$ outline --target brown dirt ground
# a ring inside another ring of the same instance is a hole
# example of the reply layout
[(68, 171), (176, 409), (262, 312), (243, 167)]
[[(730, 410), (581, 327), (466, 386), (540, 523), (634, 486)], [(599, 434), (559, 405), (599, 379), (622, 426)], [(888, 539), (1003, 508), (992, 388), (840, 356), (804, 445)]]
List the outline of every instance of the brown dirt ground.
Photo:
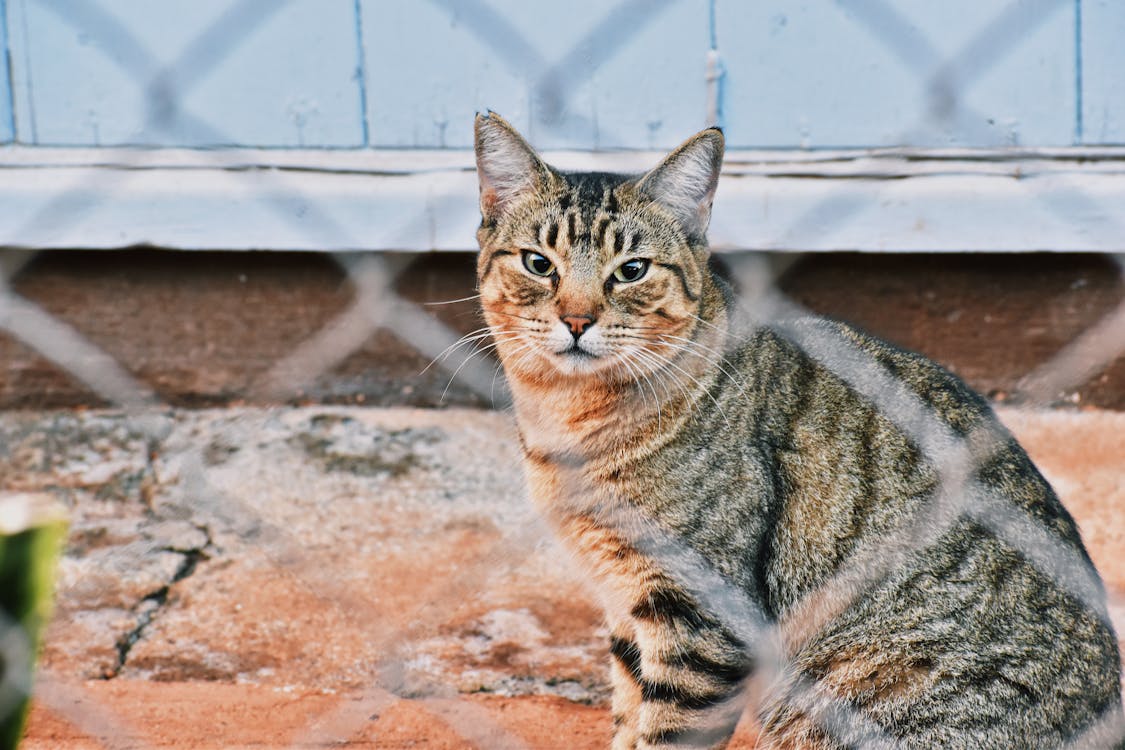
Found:
[[(86, 698), (130, 720), (137, 747), (195, 750), (321, 746), (324, 737), (309, 737), (308, 726), (347, 707), (350, 698), (311, 691), (282, 691), (262, 687), (198, 683), (158, 683), (127, 681), (86, 683), (83, 687)], [(482, 695), (465, 697), (471, 708), (482, 708), (507, 733), (530, 748), (546, 750), (602, 750), (609, 745), (611, 734), (608, 708), (587, 706), (548, 696), (509, 698)], [(437, 750), (462, 750), (507, 747), (501, 738), (490, 746), (487, 736), (468, 739), (445, 723), (440, 706), (421, 701), (399, 701), (366, 723), (360, 732), (331, 745), (360, 750), (422, 748)], [(22, 747), (26, 750), (101, 750), (106, 746), (52, 710), (36, 704), (31, 717), (31, 730)], [(741, 725), (730, 750), (748, 750), (754, 746), (754, 729)]]

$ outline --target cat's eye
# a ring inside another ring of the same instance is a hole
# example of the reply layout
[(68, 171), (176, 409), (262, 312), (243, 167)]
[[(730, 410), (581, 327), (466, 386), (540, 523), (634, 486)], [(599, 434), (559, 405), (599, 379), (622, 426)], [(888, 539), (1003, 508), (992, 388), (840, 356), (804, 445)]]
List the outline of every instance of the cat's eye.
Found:
[(626, 283), (636, 281), (644, 277), (650, 267), (650, 262), (646, 259), (632, 259), (619, 266), (613, 273), (613, 277), (616, 281)]
[(534, 275), (546, 277), (551, 276), (555, 271), (555, 266), (553, 262), (541, 254), (528, 250), (524, 250), (522, 254), (524, 267)]

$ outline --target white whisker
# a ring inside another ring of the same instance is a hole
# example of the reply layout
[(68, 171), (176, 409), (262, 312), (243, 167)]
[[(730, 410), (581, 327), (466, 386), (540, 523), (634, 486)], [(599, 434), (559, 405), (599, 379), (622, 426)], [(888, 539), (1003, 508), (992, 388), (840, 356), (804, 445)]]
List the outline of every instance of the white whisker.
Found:
[(478, 294), (456, 299), (441, 301), (424, 302), (423, 304), (429, 306), (452, 304), (474, 300), (480, 298), (482, 294), (478, 293)]
[(434, 364), (448, 357), (457, 349), (467, 344), (492, 335), (498, 336), (515, 333), (509, 330), (493, 331), (488, 325), (465, 334), (455, 342), (444, 349), (429, 362), (418, 375), (425, 374)]
[(713, 361), (699, 352), (692, 351), (686, 348), (681, 350), (687, 354), (691, 354), (700, 358), (708, 362), (712, 362), (719, 371), (728, 378), (733, 385), (744, 395), (748, 395), (745, 389), (745, 383), (736, 378), (734, 374), (723, 366), (720, 362), (725, 355), (712, 348), (695, 341), (682, 337), (665, 334), (660, 336), (661, 339), (672, 338), (684, 343), (679, 345), (668, 344), (674, 346), (695, 347), (703, 351), (714, 355), (719, 358)]
[(664, 365), (675, 369), (697, 385), (712, 402), (725, 421), (730, 425), (730, 421), (728, 416), (718, 401), (706, 386), (699, 379), (683, 368), (678, 365), (669, 358), (658, 355), (654, 353), (648, 352), (651, 355), (662, 361)]
[(440, 401), (444, 402), (444, 400), (452, 383), (461, 370), (475, 357), (483, 353), (490, 351), (498, 346), (500, 342), (493, 342), (482, 347), (478, 347), (471, 351), (454, 371), (450, 377), (441, 395)]
[(674, 400), (669, 390), (669, 381), (679, 392), (683, 398), (684, 402), (690, 404), (691, 396), (685, 385), (668, 371), (664, 359), (652, 353), (639, 348), (633, 353), (637, 360), (646, 364), (651, 371), (650, 375), (656, 378), (656, 382), (660, 385), (669, 403)]

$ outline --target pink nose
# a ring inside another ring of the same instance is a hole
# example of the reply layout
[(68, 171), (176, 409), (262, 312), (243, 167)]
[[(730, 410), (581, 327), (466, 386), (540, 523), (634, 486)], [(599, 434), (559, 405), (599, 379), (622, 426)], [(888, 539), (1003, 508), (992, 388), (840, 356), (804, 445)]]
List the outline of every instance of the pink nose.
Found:
[(561, 315), (561, 319), (568, 327), (575, 339), (579, 338), (594, 322), (593, 316), (589, 315)]

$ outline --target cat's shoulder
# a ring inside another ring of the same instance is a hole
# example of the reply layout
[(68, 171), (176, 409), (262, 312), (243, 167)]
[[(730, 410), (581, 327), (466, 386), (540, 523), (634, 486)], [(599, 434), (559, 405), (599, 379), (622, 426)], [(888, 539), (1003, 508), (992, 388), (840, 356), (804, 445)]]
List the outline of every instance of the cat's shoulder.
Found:
[(813, 388), (824, 378), (855, 394), (884, 413), (922, 410), (933, 414), (959, 434), (964, 436), (983, 424), (996, 425), (997, 421), (989, 402), (954, 372), (923, 354), (898, 346), (849, 323), (824, 317), (809, 315), (771, 321), (769, 325), (757, 326), (738, 348), (742, 360), (768, 362), (777, 372), (798, 371), (802, 376), (793, 380)]

